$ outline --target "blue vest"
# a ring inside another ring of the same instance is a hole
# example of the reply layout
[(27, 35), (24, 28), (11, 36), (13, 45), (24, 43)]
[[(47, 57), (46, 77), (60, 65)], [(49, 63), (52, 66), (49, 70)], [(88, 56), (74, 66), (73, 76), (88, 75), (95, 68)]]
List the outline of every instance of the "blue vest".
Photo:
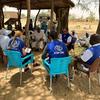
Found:
[(71, 36), (69, 33), (65, 34), (63, 32), (62, 37), (62, 41), (65, 43), (67, 43), (67, 40), (69, 36)]
[(16, 38), (14, 42), (14, 39), (11, 39), (9, 43), (8, 48), (10, 45), (11, 50), (13, 50), (21, 52), (22, 55), (23, 53), (22, 52), (22, 48), (26, 47), (25, 46), (24, 42), (19, 38)]
[(98, 58), (100, 58), (100, 45), (96, 46), (93, 46), (88, 49), (92, 52), (93, 56), (90, 58), (92, 59), (90, 59), (86, 62), (90, 65)]
[(47, 49), (48, 53), (50, 58), (57, 58), (64, 57), (68, 56), (67, 49), (66, 45), (64, 43), (57, 40), (55, 40), (53, 41), (49, 43), (48, 42)]

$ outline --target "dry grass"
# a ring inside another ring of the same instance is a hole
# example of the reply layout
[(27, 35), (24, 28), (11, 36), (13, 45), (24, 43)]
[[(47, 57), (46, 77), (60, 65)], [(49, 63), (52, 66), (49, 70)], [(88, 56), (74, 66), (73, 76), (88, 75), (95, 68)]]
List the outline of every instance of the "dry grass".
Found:
[[(100, 100), (100, 87), (98, 85), (97, 79), (95, 74), (93, 75), (92, 82), (92, 89), (91, 94), (88, 94), (88, 80), (86, 76), (86, 75), (83, 74), (82, 77), (75, 75), (75, 80), (71, 82), (71, 87), (69, 90), (67, 87), (67, 80), (62, 76), (59, 77), (58, 80), (54, 81), (53, 84), (53, 92), (51, 95), (48, 88), (49, 86), (49, 78), (46, 79), (46, 83), (44, 85), (43, 82), (43, 75), (46, 75), (46, 73), (42, 65), (35, 68), (33, 68), (33, 72), (31, 75), (30, 72), (24, 73), (23, 74), (23, 83), (21, 87), (19, 84), (19, 74), (18, 69), (12, 69), (10, 73), (9, 72), (8, 80), (5, 80), (4, 75), (5, 77), (6, 69), (5, 71), (5, 66), (1, 67), (0, 66), (0, 70), (2, 69), (2, 71), (0, 71), (0, 96), (0, 100)], [(35, 53), (36, 59), (39, 61), (37, 62), (41, 62), (41, 54), (39, 53)], [(79, 55), (81, 53), (79, 52), (83, 50), (84, 49), (77, 47), (75, 51), (76, 51), (75, 55)]]
[(80, 36), (84, 35), (85, 32), (94, 33), (95, 33), (97, 28), (98, 22), (96, 21), (91, 22), (81, 21), (69, 21), (69, 29), (70, 31), (75, 30), (78, 34)]

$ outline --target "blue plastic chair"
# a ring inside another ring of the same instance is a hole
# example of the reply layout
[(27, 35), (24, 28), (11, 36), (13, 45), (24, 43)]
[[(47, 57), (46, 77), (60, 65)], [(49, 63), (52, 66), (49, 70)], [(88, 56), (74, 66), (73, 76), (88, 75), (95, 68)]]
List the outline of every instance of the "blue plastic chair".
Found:
[[(9, 50), (4, 50), (5, 55), (6, 54), (8, 61), (7, 67), (7, 71), (8, 73), (8, 69), (12, 67), (16, 67), (20, 69), (20, 86), (22, 82), (22, 69), (25, 68), (26, 65), (33, 63), (34, 57), (34, 55), (32, 54), (30, 54), (26, 56), (23, 58), (21, 58), (21, 53), (17, 51)], [(30, 57), (32, 58), (23, 64), (22, 62), (26, 59), (28, 58)], [(6, 79), (7, 77), (7, 72), (6, 74)]]
[[(52, 77), (56, 75), (63, 74), (65, 74), (68, 78), (68, 87), (69, 85), (69, 65), (71, 62), (72, 58), (70, 55), (69, 57), (57, 58), (52, 58), (51, 57), (50, 62), (49, 64), (47, 60), (45, 60), (43, 61), (43, 65), (49, 74), (50, 76), (50, 91), (52, 91)], [(47, 66), (48, 66), (48, 67), (47, 68)]]

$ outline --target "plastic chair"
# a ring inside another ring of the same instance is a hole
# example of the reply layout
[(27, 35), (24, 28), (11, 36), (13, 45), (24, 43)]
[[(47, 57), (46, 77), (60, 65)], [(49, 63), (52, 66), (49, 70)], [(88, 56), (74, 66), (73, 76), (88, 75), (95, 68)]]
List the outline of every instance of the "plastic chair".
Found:
[(89, 71), (81, 70), (79, 68), (75, 69), (78, 70), (84, 73), (88, 76), (88, 80), (89, 88), (88, 86), (89, 90), (89, 94), (91, 91), (91, 74), (97, 72), (98, 76), (98, 82), (100, 86), (100, 58), (98, 58), (92, 63), (93, 64), (89, 66)]
[(100, 58), (97, 58), (89, 68), (89, 71), (87, 75), (88, 75), (89, 81), (89, 94), (91, 91), (91, 74), (95, 72), (97, 72), (98, 76), (98, 82), (100, 86)]
[[(52, 63), (48, 63), (48, 61), (46, 60), (43, 61), (43, 64), (45, 68), (48, 72), (50, 76), (50, 91), (52, 91), (52, 77), (56, 75), (63, 74), (65, 74), (68, 78), (68, 88), (69, 86), (69, 65), (71, 62), (71, 56), (67, 57), (59, 58), (51, 58), (50, 61)], [(47, 68), (47, 66), (48, 66), (48, 67)]]
[[(20, 69), (20, 86), (22, 82), (22, 68), (25, 68), (25, 66), (31, 63), (33, 63), (34, 57), (34, 55), (32, 54), (30, 54), (26, 56), (23, 58), (21, 58), (21, 53), (17, 51), (10, 50), (6, 50), (4, 51), (7, 57), (8, 61), (7, 67), (7, 71), (8, 73), (8, 69), (14, 67), (16, 67)], [(30, 57), (32, 58), (23, 64), (23, 61), (28, 58)], [(6, 74), (6, 79), (7, 77), (7, 72)], [(32, 71), (31, 70), (31, 72), (32, 72)]]

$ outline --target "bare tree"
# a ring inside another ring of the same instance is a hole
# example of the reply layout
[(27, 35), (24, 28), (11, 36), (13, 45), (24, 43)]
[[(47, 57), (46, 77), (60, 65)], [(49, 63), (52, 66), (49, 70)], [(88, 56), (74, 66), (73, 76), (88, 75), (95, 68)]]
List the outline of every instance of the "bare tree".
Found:
[(93, 8), (97, 8), (99, 5), (99, 17), (98, 26), (96, 32), (98, 34), (100, 34), (100, 0), (78, 0), (78, 1), (77, 5), (80, 6), (83, 10), (90, 11), (91, 14), (91, 6), (90, 8), (91, 4), (93, 4), (94, 2), (95, 7)]

